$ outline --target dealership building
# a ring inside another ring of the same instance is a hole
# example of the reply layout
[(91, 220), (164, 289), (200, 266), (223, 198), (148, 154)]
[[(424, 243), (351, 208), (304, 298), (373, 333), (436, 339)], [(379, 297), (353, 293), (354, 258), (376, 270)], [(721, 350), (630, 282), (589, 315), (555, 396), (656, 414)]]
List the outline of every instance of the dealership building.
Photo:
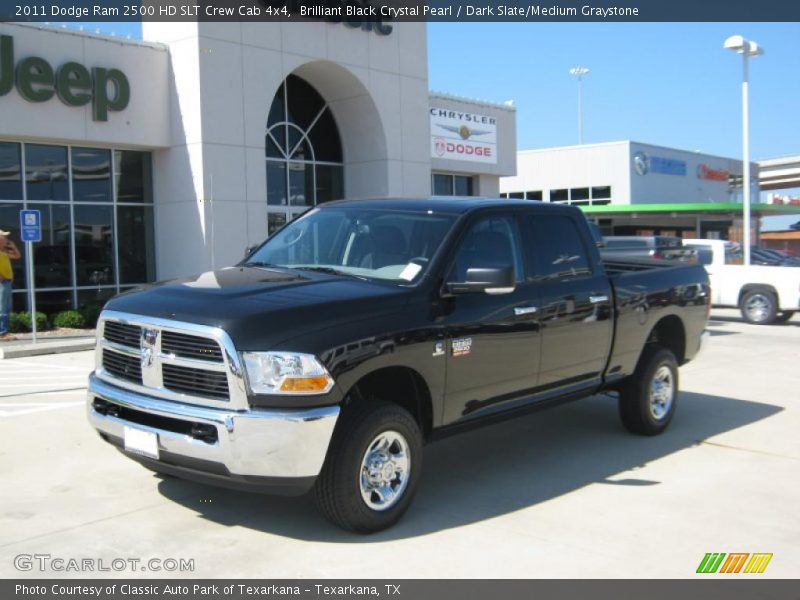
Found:
[[(516, 173), (516, 116), (514, 107), (428, 92), (426, 24), (305, 23), (143, 23), (143, 40), (122, 39), (45, 26), (0, 23), (0, 226), (20, 242), (19, 211), (26, 208), (41, 210), (42, 241), (34, 244), (36, 307), (48, 313), (100, 303), (117, 292), (142, 283), (233, 264), (252, 246), (310, 207), (343, 197), (418, 197), (437, 194), (497, 196), (501, 177)], [(14, 310), (25, 310), (29, 302), (24, 261), (15, 261)]]
[[(592, 219), (596, 221), (605, 235), (667, 235), (740, 240), (741, 228), (743, 164), (741, 160), (629, 141), (614, 142), (520, 151), (517, 156), (517, 174), (501, 179), (501, 196), (577, 205)], [(800, 207), (759, 202), (759, 165), (751, 162), (751, 182), (752, 214), (756, 217), (796, 213)], [(758, 217), (754, 219), (755, 239), (758, 235)]]

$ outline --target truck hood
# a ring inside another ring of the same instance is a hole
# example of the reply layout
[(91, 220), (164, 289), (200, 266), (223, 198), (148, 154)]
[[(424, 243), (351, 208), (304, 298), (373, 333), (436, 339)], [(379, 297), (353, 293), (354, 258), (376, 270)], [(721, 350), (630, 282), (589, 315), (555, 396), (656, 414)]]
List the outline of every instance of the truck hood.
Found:
[(349, 277), (312, 272), (248, 267), (230, 267), (189, 277), (161, 282), (121, 294), (110, 301), (105, 309), (218, 327), (226, 331), (240, 350), (255, 349), (266, 350), (281, 342), (322, 328), (395, 312), (401, 309), (410, 297), (410, 290), (390, 284), (367, 281)]

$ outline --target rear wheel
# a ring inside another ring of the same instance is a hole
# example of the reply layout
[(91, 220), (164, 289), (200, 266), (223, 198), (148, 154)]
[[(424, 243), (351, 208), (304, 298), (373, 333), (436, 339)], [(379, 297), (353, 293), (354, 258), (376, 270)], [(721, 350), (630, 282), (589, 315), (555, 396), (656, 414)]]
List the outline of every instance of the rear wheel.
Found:
[(322, 470), (314, 488), (318, 505), (326, 518), (344, 529), (361, 533), (371, 533), (390, 527), (400, 519), (411, 503), (421, 471), (423, 442), (420, 428), (410, 413), (397, 405), (381, 401), (371, 401), (350, 408), (342, 414)]
[(776, 316), (775, 322), (782, 323), (788, 322), (792, 318), (795, 313), (794, 311), (783, 311)]
[(749, 323), (754, 324), (765, 325), (773, 323), (776, 319), (777, 313), (777, 301), (775, 295), (770, 291), (758, 289), (754, 289), (747, 292), (743, 295), (740, 304), (740, 309), (743, 319)]
[(619, 408), (620, 416), (624, 426), (631, 432), (641, 435), (656, 435), (664, 431), (669, 424), (675, 412), (679, 387), (677, 359), (670, 350), (659, 346), (651, 345), (646, 347), (634, 373), (620, 390)]

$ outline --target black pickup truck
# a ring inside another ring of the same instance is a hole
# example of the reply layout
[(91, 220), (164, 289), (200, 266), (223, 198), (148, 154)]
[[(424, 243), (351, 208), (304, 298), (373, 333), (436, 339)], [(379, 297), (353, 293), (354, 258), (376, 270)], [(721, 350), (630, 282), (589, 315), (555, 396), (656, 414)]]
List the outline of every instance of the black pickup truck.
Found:
[(709, 310), (708, 278), (702, 266), (601, 261), (583, 213), (576, 208), (523, 201), (436, 198), (342, 201), (314, 208), (276, 233), (238, 265), (120, 295), (108, 303), (97, 326), (96, 368), (89, 381), (88, 416), (102, 438), (152, 471), (236, 489), (298, 495), (313, 489), (323, 514), (341, 527), (358, 532), (373, 532), (394, 524), (409, 506), (423, 468), (423, 444), (449, 433), (608, 390), (618, 391), (622, 424), (636, 434), (653, 435), (664, 431), (674, 414), (678, 395), (678, 367), (698, 353)]

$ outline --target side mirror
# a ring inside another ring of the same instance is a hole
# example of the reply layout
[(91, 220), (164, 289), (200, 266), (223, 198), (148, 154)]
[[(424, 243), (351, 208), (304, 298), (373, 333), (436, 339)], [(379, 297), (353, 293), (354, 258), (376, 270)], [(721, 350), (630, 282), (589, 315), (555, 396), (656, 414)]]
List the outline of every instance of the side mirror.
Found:
[(447, 282), (446, 287), (447, 292), (454, 295), (477, 293), (485, 293), (493, 295), (507, 294), (513, 292), (515, 288), (514, 272), (512, 266), (495, 268), (468, 268), (465, 282)]
[(246, 258), (250, 256), (259, 246), (260, 245), (254, 245), (246, 247), (244, 254), (244, 258)]

